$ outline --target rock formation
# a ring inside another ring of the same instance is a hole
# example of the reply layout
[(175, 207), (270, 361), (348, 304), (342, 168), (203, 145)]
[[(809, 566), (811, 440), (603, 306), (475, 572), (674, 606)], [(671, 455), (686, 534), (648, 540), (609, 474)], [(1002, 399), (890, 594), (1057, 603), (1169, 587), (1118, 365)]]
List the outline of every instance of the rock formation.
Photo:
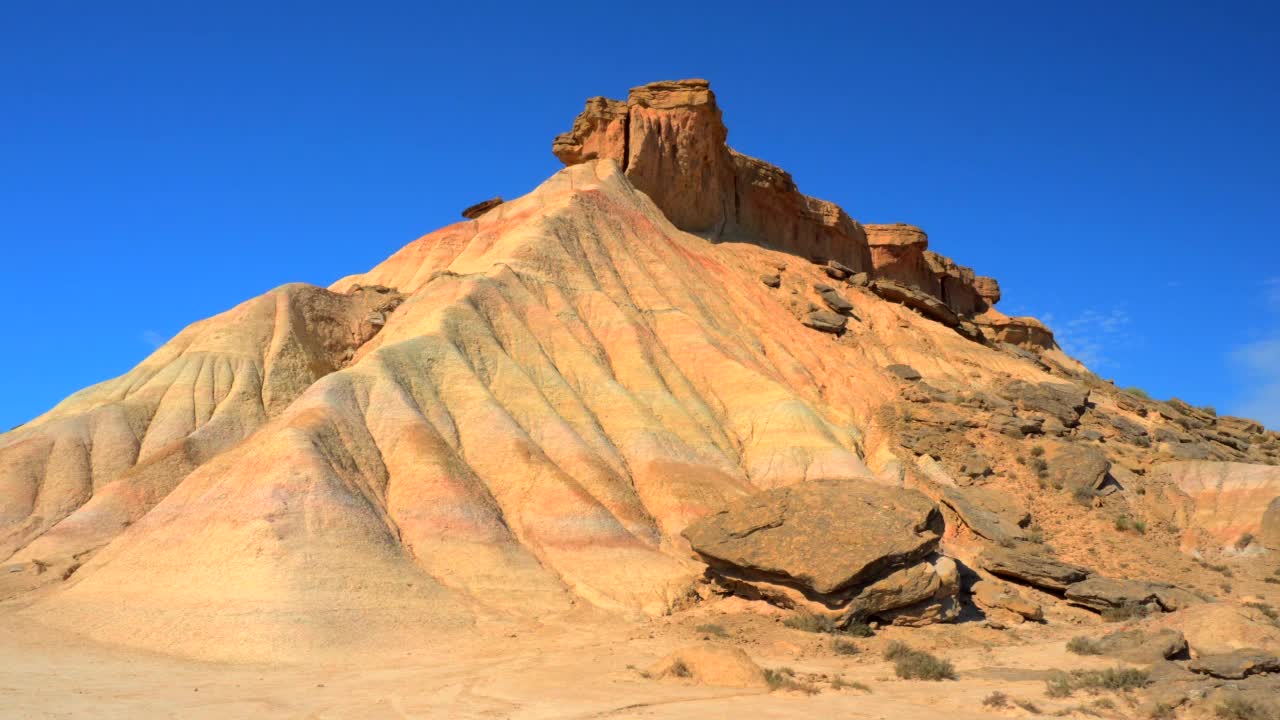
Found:
[[(0, 593), (7, 611), (102, 641), (217, 660), (272, 661), (408, 642), (435, 644), (489, 622), (527, 623), (591, 608), (630, 618), (663, 615), (725, 594), (824, 616), (839, 625), (867, 622), (912, 626), (955, 619), (962, 605), (999, 625), (1020, 620), (1051, 623), (1138, 604), (1177, 622), (1196, 616), (1211, 586), (1175, 539), (1193, 532), (1197, 552), (1245, 561), (1269, 548), (1280, 520), (1270, 473), (1280, 461), (1280, 436), (1250, 421), (1120, 391), (1062, 352), (1042, 324), (995, 311), (1000, 285), (928, 249), (925, 232), (909, 225), (861, 225), (837, 205), (802, 195), (786, 171), (730, 149), (721, 113), (706, 81), (675, 81), (635, 87), (625, 102), (594, 98), (552, 148), (567, 166), (524, 197), (467, 210), (468, 220), (430, 232), (371, 269), (322, 288), (290, 284), (188, 328), (127, 374), (85, 390), (0, 438)], [(1268, 590), (1252, 570), (1236, 583)]]

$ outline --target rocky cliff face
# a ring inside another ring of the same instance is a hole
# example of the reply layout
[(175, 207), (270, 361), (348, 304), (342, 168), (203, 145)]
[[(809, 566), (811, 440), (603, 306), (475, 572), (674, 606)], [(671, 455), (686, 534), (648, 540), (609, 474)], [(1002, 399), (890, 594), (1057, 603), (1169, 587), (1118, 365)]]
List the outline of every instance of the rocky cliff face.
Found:
[(650, 84), (632, 89), (626, 103), (599, 97), (589, 99), (572, 130), (555, 138), (552, 151), (567, 165), (598, 159), (614, 160), (634, 186), (647, 194), (678, 228), (715, 239), (753, 241), (823, 263), (832, 259), (853, 270), (908, 285), (942, 302), (960, 316), (971, 316), (984, 312), (1000, 298), (994, 279), (976, 277), (973, 271), (927, 249), (927, 235), (918, 228), (904, 224), (862, 226), (837, 205), (801, 194), (788, 172), (766, 162), (735, 151), (725, 144), (728, 134), (709, 84), (704, 80), (683, 80)]
[[(1183, 587), (1204, 573), (1178, 550), (1194, 518), (1196, 552), (1247, 558), (1269, 547), (1276, 523), (1270, 474), (1244, 469), (1280, 463), (1280, 436), (1248, 421), (1119, 391), (1061, 352), (1043, 324), (997, 313), (998, 284), (928, 250), (924, 231), (905, 225), (860, 225), (835, 205), (802, 195), (786, 172), (727, 148), (725, 126), (705, 81), (680, 81), (637, 87), (625, 103), (595, 98), (553, 148), (568, 166), (525, 196), (468, 213), (473, 219), (433, 231), (369, 270), (325, 289), (291, 284), (189, 328), (128, 374), (81, 392), (0, 440), (0, 594), (29, 618), (108, 641), (223, 660), (285, 659), (409, 640), (429, 644), (490, 620), (526, 622), (588, 605), (625, 616), (657, 615), (729, 593), (834, 616), (834, 621), (915, 625), (954, 619), (964, 603), (1006, 623), (1137, 606), (1162, 614), (1199, 601)], [(1159, 468), (1181, 459), (1215, 462), (1212, 487), (1189, 484)], [(843, 517), (875, 525), (837, 528), (858, 552), (813, 553)], [(1203, 509), (1228, 500), (1251, 513), (1245, 526)]]

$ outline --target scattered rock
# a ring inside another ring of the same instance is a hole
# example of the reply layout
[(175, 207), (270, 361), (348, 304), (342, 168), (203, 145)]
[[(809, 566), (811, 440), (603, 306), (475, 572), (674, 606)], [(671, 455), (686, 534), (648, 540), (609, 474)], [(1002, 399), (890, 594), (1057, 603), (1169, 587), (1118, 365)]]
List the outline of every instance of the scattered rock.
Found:
[(499, 205), (503, 204), (504, 200), (499, 196), (481, 202), (465, 208), (461, 213), (464, 218), (471, 219), (476, 219)]
[(771, 288), (779, 288), (781, 284), (781, 277), (777, 274), (763, 274), (758, 276), (763, 284)]
[(824, 272), (831, 278), (837, 280), (844, 280), (855, 273), (852, 269), (835, 260), (829, 260), (824, 268)]
[(854, 306), (842, 296), (831, 286), (819, 283), (814, 285), (814, 289), (825, 304), (837, 313), (848, 314), (852, 311)]
[(801, 322), (809, 328), (838, 335), (845, 331), (847, 322), (846, 317), (829, 311), (817, 310), (808, 313)]

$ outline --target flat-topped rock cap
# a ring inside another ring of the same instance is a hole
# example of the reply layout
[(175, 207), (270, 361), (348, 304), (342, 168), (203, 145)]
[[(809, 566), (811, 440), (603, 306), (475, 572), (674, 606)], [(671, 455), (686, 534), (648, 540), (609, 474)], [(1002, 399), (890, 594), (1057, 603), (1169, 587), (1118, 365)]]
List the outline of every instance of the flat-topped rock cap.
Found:
[(935, 549), (940, 537), (941, 517), (934, 503), (919, 492), (858, 480), (814, 480), (762, 492), (743, 499), (690, 525), (683, 533), (699, 556), (714, 568), (736, 574), (789, 582), (824, 595), (876, 580), (892, 570), (913, 563)]

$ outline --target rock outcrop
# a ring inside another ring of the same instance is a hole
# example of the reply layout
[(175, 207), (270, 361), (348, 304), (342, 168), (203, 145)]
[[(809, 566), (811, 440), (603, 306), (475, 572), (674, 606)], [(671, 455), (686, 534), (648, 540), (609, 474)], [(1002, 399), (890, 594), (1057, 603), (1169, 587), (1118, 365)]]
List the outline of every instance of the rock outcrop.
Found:
[(728, 133), (708, 81), (693, 79), (653, 83), (631, 89), (627, 102), (598, 97), (589, 99), (570, 131), (554, 138), (552, 151), (566, 166), (603, 158), (615, 162), (634, 186), (648, 195), (677, 228), (717, 239), (743, 240), (777, 248), (828, 265), (834, 280), (865, 272), (919, 294), (898, 293), (934, 319), (956, 326), (960, 317), (982, 313), (1000, 299), (999, 285), (991, 278), (978, 278), (973, 271), (929, 250), (925, 232), (907, 224), (864, 226), (850, 218), (838, 205), (801, 194), (791, 176), (778, 167), (731, 149), (726, 143)]

